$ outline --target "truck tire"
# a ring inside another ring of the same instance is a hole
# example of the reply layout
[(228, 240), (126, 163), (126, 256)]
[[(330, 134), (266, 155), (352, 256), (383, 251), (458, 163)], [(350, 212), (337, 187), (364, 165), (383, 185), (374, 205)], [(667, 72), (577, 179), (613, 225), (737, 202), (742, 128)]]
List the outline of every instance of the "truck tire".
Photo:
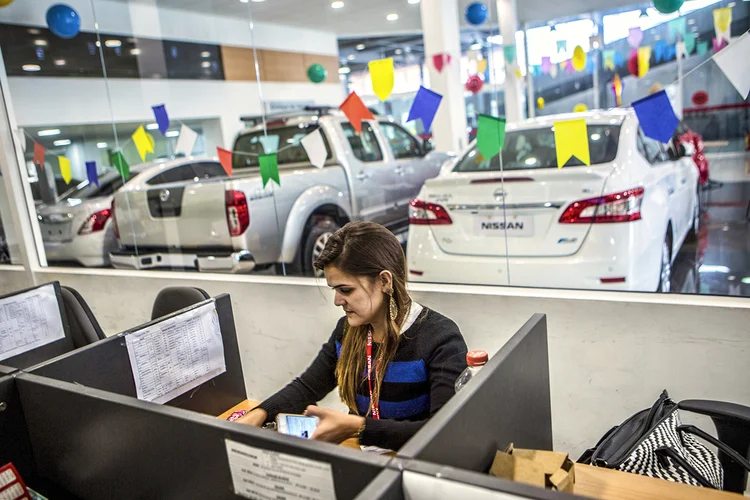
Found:
[(326, 243), (332, 234), (341, 227), (331, 219), (325, 219), (319, 221), (307, 231), (302, 248), (301, 258), (302, 272), (307, 276), (314, 276), (323, 277), (322, 272), (315, 270), (313, 264), (323, 250)]

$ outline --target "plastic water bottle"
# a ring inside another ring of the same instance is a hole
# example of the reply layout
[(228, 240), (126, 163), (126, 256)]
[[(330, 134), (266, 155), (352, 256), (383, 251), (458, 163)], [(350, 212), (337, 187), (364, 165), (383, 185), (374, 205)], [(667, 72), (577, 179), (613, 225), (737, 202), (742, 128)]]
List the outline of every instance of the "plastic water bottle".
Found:
[(458, 392), (465, 386), (488, 361), (488, 353), (481, 350), (468, 351), (466, 358), (468, 367), (462, 372), (455, 384), (455, 391)]

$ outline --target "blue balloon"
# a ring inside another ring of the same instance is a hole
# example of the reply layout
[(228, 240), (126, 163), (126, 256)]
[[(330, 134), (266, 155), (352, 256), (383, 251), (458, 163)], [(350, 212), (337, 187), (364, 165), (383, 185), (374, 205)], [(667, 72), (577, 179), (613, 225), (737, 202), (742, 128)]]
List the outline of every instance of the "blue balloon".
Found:
[(488, 15), (488, 9), (486, 5), (480, 2), (474, 2), (469, 5), (466, 10), (465, 16), (468, 22), (472, 25), (480, 25), (486, 22)]
[(61, 38), (70, 39), (74, 37), (80, 32), (81, 22), (79, 14), (71, 7), (65, 4), (55, 4), (49, 8), (46, 14), (46, 22), (51, 32)]

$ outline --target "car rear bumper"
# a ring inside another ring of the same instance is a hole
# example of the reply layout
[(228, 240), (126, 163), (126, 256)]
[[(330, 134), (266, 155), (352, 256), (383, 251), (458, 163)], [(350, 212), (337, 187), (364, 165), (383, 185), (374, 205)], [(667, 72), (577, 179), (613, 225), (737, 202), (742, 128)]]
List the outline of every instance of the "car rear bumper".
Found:
[(132, 269), (141, 270), (163, 268), (191, 268), (203, 272), (244, 273), (252, 271), (255, 267), (256, 263), (251, 253), (245, 250), (229, 253), (220, 253), (212, 254), (204, 252), (198, 253), (189, 253), (160, 252), (148, 251), (135, 253), (129, 250), (119, 250), (110, 254), (110, 259), (114, 267), (120, 269)]
[(501, 255), (494, 257), (484, 257), (448, 254), (441, 250), (428, 227), (410, 227), (407, 249), (407, 259), (409, 271), (409, 281), (419, 282), (482, 285), (498, 285), (530, 287), (632, 291), (655, 291), (658, 285), (660, 248), (633, 250), (639, 246), (634, 244), (617, 247), (610, 245), (609, 249), (593, 240), (609, 240), (613, 231), (619, 230), (613, 224), (601, 229), (602, 234), (590, 235), (576, 254), (562, 257), (506, 257)]
[(44, 248), (48, 262), (76, 262), (87, 267), (105, 267), (110, 265), (109, 254), (116, 246), (114, 239), (107, 236), (106, 231), (102, 231), (86, 235), (77, 235), (72, 240), (63, 242), (56, 242), (44, 241)]

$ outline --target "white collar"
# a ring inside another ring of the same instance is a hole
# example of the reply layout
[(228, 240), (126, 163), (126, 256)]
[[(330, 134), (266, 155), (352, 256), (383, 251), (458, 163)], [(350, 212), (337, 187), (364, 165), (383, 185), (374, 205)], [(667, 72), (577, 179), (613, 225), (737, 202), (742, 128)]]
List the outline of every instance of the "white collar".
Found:
[(401, 327), (400, 333), (407, 331), (416, 321), (419, 316), (423, 310), (423, 307), (419, 304), (413, 301), (412, 301), (408, 315), (406, 317), (405, 321)]

